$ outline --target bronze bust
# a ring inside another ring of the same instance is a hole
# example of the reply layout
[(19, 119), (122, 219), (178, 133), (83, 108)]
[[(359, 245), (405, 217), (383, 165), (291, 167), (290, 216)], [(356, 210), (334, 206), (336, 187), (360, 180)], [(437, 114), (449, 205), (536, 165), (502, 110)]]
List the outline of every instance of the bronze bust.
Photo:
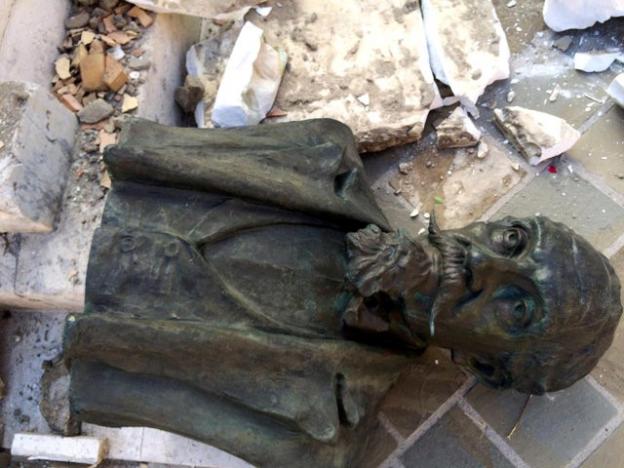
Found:
[(215, 445), (262, 467), (330, 467), (357, 466), (379, 403), (404, 368), (429, 344), (452, 349), (453, 359), (491, 386), (538, 394), (567, 387), (590, 372), (610, 344), (621, 313), (619, 282), (608, 260), (568, 228), (541, 217), (474, 224), (460, 230), (441, 231), (433, 219), (427, 237), (412, 239), (392, 229), (369, 189), (350, 129), (336, 121), (318, 120), (226, 130), (173, 129), (134, 119), (123, 130), (120, 144), (107, 150), (106, 159), (114, 181), (101, 226), (94, 236), (87, 278), (86, 313), (69, 318), (65, 338), (65, 359), (71, 369), (71, 408), (78, 420), (113, 426), (146, 425), (169, 430)]

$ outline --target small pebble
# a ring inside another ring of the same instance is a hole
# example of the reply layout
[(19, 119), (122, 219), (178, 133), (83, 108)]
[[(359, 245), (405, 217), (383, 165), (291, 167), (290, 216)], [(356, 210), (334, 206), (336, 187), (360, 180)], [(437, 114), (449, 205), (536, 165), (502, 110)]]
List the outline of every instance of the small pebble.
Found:
[(419, 211), (418, 209), (414, 209), (410, 214), (410, 217), (413, 219), (418, 217), (419, 215)]

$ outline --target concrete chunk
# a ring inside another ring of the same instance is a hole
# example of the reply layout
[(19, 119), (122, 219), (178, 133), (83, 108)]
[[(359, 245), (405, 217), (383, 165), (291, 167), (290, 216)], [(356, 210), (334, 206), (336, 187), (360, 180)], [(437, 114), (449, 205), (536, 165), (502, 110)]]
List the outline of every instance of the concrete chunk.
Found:
[(106, 440), (92, 437), (67, 437), (22, 433), (17, 433), (14, 437), (11, 447), (12, 456), (17, 457), (24, 457), (30, 460), (47, 460), (94, 465), (100, 463), (105, 457), (107, 450), (107, 445)]
[(476, 104), (486, 87), (496, 81), (508, 78), (510, 73), (510, 51), (502, 25), (490, 0), (467, 0), (460, 2), (453, 0), (423, 0), (422, 5), (425, 28), (433, 72), (438, 79), (448, 85), (466, 108), (474, 115), (478, 115)]
[(65, 184), (77, 124), (75, 116), (43, 88), (35, 84), (22, 82), (0, 82), (0, 141), (4, 141), (4, 147), (0, 151), (0, 232), (48, 232), (52, 230)]

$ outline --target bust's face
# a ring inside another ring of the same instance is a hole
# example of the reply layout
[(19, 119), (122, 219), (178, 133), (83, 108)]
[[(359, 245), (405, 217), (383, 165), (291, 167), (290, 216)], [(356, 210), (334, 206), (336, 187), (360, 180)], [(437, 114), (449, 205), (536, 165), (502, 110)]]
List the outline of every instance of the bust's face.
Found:
[(563, 388), (589, 372), (609, 345), (621, 311), (618, 280), (606, 259), (584, 240), (562, 225), (543, 218), (516, 219), (507, 218), (498, 222), (472, 224), (461, 230), (434, 232), (430, 238), (442, 255), (442, 279), (437, 301), (433, 341), (452, 349), (455, 361), (467, 367), (484, 381), (496, 387), (514, 387), (522, 391), (536, 393)]

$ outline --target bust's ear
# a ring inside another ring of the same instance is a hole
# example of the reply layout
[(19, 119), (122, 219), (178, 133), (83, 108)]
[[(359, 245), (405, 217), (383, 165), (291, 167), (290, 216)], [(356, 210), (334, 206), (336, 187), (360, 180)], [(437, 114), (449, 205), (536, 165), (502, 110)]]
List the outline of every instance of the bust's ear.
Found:
[(361, 296), (368, 297), (380, 292), (384, 292), (394, 299), (399, 297), (404, 284), (403, 279), (400, 275), (409, 259), (410, 251), (409, 246), (410, 242), (399, 232), (385, 233), (377, 225), (370, 225), (354, 233), (349, 233), (346, 237), (346, 243), (348, 259), (347, 276), (348, 281), (355, 287)]

